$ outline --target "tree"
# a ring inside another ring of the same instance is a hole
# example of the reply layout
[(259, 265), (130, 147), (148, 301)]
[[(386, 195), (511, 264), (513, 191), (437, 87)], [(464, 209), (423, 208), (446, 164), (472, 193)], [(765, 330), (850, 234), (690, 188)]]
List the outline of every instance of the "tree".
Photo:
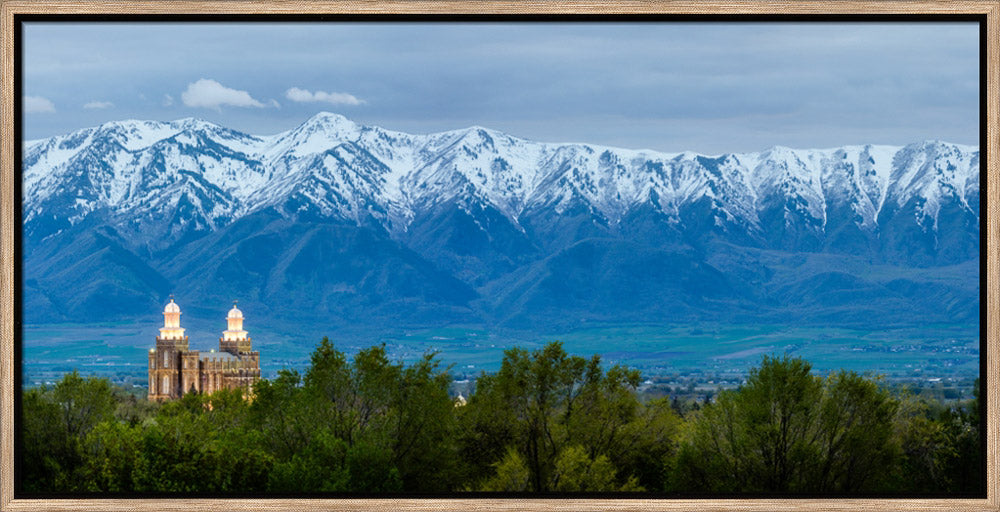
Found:
[(678, 441), (684, 421), (675, 413), (666, 397), (649, 401), (641, 407), (634, 418), (622, 427), (621, 441), (618, 447), (610, 449), (606, 454), (618, 469), (620, 474), (634, 476), (638, 485), (645, 490), (654, 491), (663, 490), (667, 475), (668, 467), (676, 457)]
[(456, 488), (461, 481), (460, 462), (457, 440), (459, 436), (459, 427), (455, 403), (449, 394), (449, 387), (452, 379), (446, 370), (442, 371), (434, 354), (427, 354), (412, 365), (403, 369), (398, 376), (399, 380), (393, 390), (393, 411), (389, 427), (391, 431), (393, 462), (398, 471), (405, 491), (445, 492)]
[(263, 380), (257, 385), (252, 410), (253, 423), (260, 431), (264, 445), (275, 455), (275, 471), (269, 484), (272, 489), (285, 491), (334, 490), (366, 490), (447, 491), (457, 486), (460, 478), (456, 438), (455, 407), (448, 393), (451, 377), (441, 369), (433, 354), (428, 354), (410, 366), (390, 362), (382, 345), (359, 351), (351, 361), (325, 337), (311, 356), (311, 364), (302, 380), (295, 372), (283, 372), (273, 383)]
[(809, 363), (799, 358), (777, 358), (764, 356), (760, 367), (751, 370), (747, 383), (737, 389), (720, 392), (715, 403), (709, 404), (691, 418), (671, 475), (671, 487), (678, 491), (731, 492), (847, 492), (884, 490), (889, 469), (896, 460), (898, 446), (893, 438), (893, 419), (899, 404), (876, 383), (851, 372), (839, 372), (825, 379), (811, 375)]
[(553, 470), (555, 459), (566, 437), (565, 426), (557, 421), (556, 415), (566, 416), (572, 414), (572, 404), (579, 393), (587, 362), (580, 357), (567, 355), (559, 342), (547, 344), (543, 349), (533, 353), (517, 348), (507, 350), (499, 371), (492, 375), (482, 374), (478, 380), (476, 392), (470, 397), (467, 407), (472, 431), (466, 441), (466, 452), (479, 467), (474, 469), (474, 475), (481, 477), (489, 475), (491, 466), (504, 455), (509, 447), (516, 449), (529, 471), (529, 488), (534, 491), (549, 491), (550, 474)]
[(495, 469), (495, 474), (487, 479), (481, 486), (482, 490), (487, 491), (512, 492), (525, 492), (530, 490), (531, 474), (524, 459), (517, 450), (509, 446), (502, 459), (492, 465)]
[(93, 492), (127, 492), (136, 489), (134, 477), (137, 462), (140, 457), (142, 434), (140, 425), (131, 425), (118, 421), (106, 421), (99, 424), (89, 432), (83, 443), (83, 464), (80, 481), (82, 490)]
[(268, 490), (275, 492), (292, 492), (315, 491), (324, 492), (347, 491), (350, 477), (345, 462), (348, 445), (342, 440), (332, 435), (329, 430), (322, 430), (312, 437), (306, 449), (294, 453), (289, 457), (276, 462), (269, 477)]
[(973, 389), (974, 399), (949, 405), (909, 395), (905, 396), (896, 418), (894, 435), (899, 439), (903, 456), (897, 467), (896, 488), (915, 493), (942, 493), (951, 492), (974, 493), (982, 492), (984, 479), (982, 460), (978, 378)]
[(44, 387), (28, 390), (22, 403), (24, 440), (23, 463), (24, 472), (22, 478), (25, 490), (36, 492), (45, 492), (58, 489), (67, 490), (84, 490), (78, 474), (84, 461), (81, 446), (87, 435), (101, 422), (113, 420), (117, 404), (112, 387), (107, 379), (90, 377), (84, 378), (75, 371), (66, 375), (52, 388)]
[(867, 379), (854, 372), (840, 371), (828, 377), (824, 384), (824, 391), (816, 427), (816, 441), (819, 446), (819, 464), (811, 487), (818, 492), (852, 492), (881, 490), (890, 473), (885, 469), (892, 466), (898, 457), (899, 446), (894, 437), (894, 417), (899, 405), (877, 381)]
[[(629, 478), (622, 484), (617, 483), (617, 471), (606, 455), (600, 455), (592, 459), (583, 446), (573, 445), (562, 449), (556, 458), (546, 486), (550, 490), (561, 492), (609, 491), (613, 490), (628, 491), (642, 491), (635, 477)], [(532, 475), (524, 458), (514, 449), (510, 447), (501, 460), (494, 464), (495, 473), (482, 484), (482, 489), (486, 491), (523, 492), (531, 490)]]
[(616, 483), (616, 475), (617, 471), (606, 455), (588, 456), (588, 450), (578, 445), (567, 447), (561, 451), (555, 462), (552, 476), (551, 488), (556, 491), (567, 492), (620, 490), (638, 490), (636, 480), (632, 477), (622, 489)]
[(79, 438), (86, 434), (100, 422), (111, 419), (117, 405), (110, 383), (107, 379), (94, 377), (82, 378), (77, 372), (73, 371), (56, 384), (52, 391), (52, 398), (60, 410), (60, 427), (65, 430), (68, 437)]
[(249, 410), (249, 421), (260, 434), (265, 448), (279, 460), (288, 460), (305, 449), (309, 444), (323, 422), (313, 412), (311, 404), (301, 387), (301, 378), (297, 371), (291, 370), (280, 370), (274, 382), (263, 378), (254, 385), (254, 398)]
[(901, 459), (896, 466), (896, 487), (912, 492), (941, 492), (947, 490), (951, 485), (947, 469), (950, 460), (954, 459), (957, 455), (951, 443), (944, 423), (935, 420), (929, 403), (908, 395), (902, 402), (895, 426), (895, 435), (901, 444)]
[(968, 493), (983, 493), (985, 479), (982, 447), (985, 442), (981, 422), (980, 408), (981, 404), (979, 377), (973, 384), (973, 398), (949, 409), (939, 417), (946, 426), (956, 454), (949, 462), (947, 472), (953, 480), (949, 490)]
[[(624, 485), (635, 489), (638, 485), (631, 472), (640, 468), (657, 488), (662, 480), (662, 455), (672, 449), (671, 434), (663, 435), (665, 430), (672, 430), (676, 424), (665, 418), (677, 419), (670, 410), (659, 403), (652, 409), (644, 409), (635, 396), (635, 388), (640, 380), (638, 371), (616, 366), (605, 372), (597, 355), (588, 360), (567, 354), (557, 341), (533, 352), (517, 349), (507, 350), (499, 371), (492, 375), (482, 374), (477, 382), (477, 388), (462, 412), (464, 456), (469, 463), (470, 478), (486, 489), (519, 487), (525, 469), (528, 475), (527, 490), (546, 491), (569, 487), (586, 487), (590, 490), (620, 490)], [(655, 425), (652, 435), (646, 436), (641, 427)], [(651, 457), (638, 453), (645, 448), (653, 448)], [(646, 467), (652, 460), (656, 468)]]
[(59, 406), (51, 399), (51, 392), (45, 388), (35, 388), (24, 391), (22, 402), (22, 429), (20, 457), (22, 461), (20, 479), (25, 492), (50, 492), (56, 490), (68, 490), (72, 479), (71, 473), (76, 462), (72, 445), (64, 430), (59, 428), (60, 416)]

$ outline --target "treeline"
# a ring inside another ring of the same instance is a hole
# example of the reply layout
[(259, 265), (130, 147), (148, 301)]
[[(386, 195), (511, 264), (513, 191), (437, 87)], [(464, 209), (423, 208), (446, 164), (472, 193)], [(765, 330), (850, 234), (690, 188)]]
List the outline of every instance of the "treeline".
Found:
[(176, 401), (160, 404), (133, 397), (104, 380), (69, 374), (54, 386), (28, 389), (23, 392), (20, 485), (24, 493), (131, 492), (291, 493), (323, 491), (373, 493), (645, 491), (675, 493), (973, 493), (982, 491), (978, 399), (945, 405), (891, 392), (878, 380), (845, 371), (817, 377), (803, 359), (765, 357), (740, 388), (720, 391), (711, 402), (680, 407), (666, 398), (644, 400), (637, 392), (640, 372), (620, 366), (604, 369), (598, 356), (587, 359), (567, 354), (558, 342), (533, 352), (508, 349), (499, 372), (481, 375), (466, 405), (457, 404), (449, 392), (451, 377), (431, 354), (409, 366), (390, 362), (383, 347), (368, 348), (349, 359), (325, 338), (314, 352), (305, 374), (285, 369), (273, 380), (260, 380), (249, 401), (238, 391), (223, 391), (207, 396), (191, 393)]

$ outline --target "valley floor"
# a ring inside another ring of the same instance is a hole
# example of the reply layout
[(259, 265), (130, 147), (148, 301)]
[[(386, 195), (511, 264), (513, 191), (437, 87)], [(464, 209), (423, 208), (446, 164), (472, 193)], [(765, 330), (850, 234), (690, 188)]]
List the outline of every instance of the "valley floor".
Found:
[[(786, 354), (811, 360), (815, 372), (821, 374), (840, 369), (883, 375), (888, 382), (922, 386), (966, 389), (979, 374), (979, 325), (931, 325), (872, 330), (764, 325), (662, 325), (600, 326), (553, 333), (495, 332), (471, 325), (374, 333), (319, 333), (314, 336), (257, 328), (251, 333), (255, 348), (261, 352), (263, 376), (270, 379), (282, 368), (302, 369), (308, 365), (310, 351), (322, 334), (329, 334), (338, 348), (348, 354), (384, 342), (389, 357), (411, 363), (427, 352), (436, 351), (444, 366), (452, 365), (451, 372), (457, 383), (474, 380), (481, 372), (498, 370), (505, 349), (517, 346), (533, 351), (550, 341), (561, 341), (568, 353), (584, 356), (600, 354), (606, 365), (621, 364), (641, 370), (645, 387), (673, 386), (679, 390), (710, 389), (739, 385), (749, 370), (767, 354)], [(114, 383), (144, 391), (147, 383), (147, 352), (154, 344), (156, 324), (122, 323), (27, 325), (24, 330), (22, 365), (23, 385), (30, 387), (54, 382), (74, 368), (84, 374), (109, 378)], [(208, 350), (217, 344), (218, 332), (194, 326), (188, 330), (192, 349)]]

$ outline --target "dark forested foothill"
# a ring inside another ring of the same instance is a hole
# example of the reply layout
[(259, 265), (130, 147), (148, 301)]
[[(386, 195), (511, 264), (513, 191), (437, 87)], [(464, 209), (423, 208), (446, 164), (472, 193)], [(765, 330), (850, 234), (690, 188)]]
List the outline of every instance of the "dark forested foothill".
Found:
[(390, 361), (383, 346), (370, 347), (349, 358), (323, 338), (304, 373), (284, 369), (274, 380), (260, 380), (249, 398), (239, 390), (187, 395), (174, 402), (156, 403), (137, 398), (101, 379), (67, 374), (54, 386), (25, 389), (22, 400), (19, 489), (28, 494), (109, 492), (236, 493), (443, 493), (473, 491), (570, 493), (639, 491), (675, 494), (742, 493), (843, 494), (860, 493), (977, 493), (983, 490), (978, 399), (943, 403), (889, 389), (877, 378), (844, 371), (816, 376), (807, 360), (766, 356), (739, 388), (720, 391), (702, 404), (681, 404), (669, 397), (652, 399), (638, 392), (640, 372), (620, 366), (604, 367), (599, 357), (583, 358), (566, 353), (558, 342), (536, 351), (509, 349), (498, 372), (480, 375), (467, 402), (456, 401), (449, 391), (453, 379), (432, 353), (409, 365)]

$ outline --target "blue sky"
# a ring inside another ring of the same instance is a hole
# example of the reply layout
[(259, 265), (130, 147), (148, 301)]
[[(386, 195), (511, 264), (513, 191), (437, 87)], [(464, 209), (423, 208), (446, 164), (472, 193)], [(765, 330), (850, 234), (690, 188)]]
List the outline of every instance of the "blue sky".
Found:
[(861, 143), (904, 144), (932, 138), (964, 144), (979, 144), (979, 26), (967, 23), (406, 23), (26, 23), (23, 31), (25, 139), (43, 138), (118, 119), (170, 120), (195, 116), (253, 134), (270, 134), (293, 128), (320, 110), (340, 113), (359, 122), (417, 134), (481, 125), (539, 141), (597, 143), (632, 148), (711, 153), (758, 150), (775, 145), (814, 149)]

